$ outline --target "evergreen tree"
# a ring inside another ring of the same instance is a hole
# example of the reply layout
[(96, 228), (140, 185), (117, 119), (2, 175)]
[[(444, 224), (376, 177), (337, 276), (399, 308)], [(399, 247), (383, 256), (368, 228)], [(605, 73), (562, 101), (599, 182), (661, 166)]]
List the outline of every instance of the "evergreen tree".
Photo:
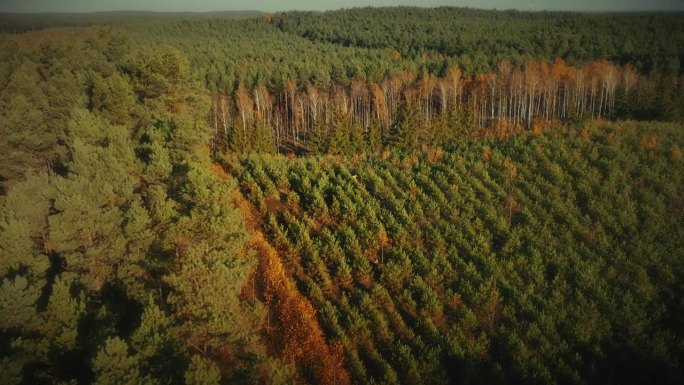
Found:
[(95, 372), (96, 379), (94, 383), (97, 385), (103, 385), (115, 383), (130, 385), (139, 385), (156, 384), (156, 382), (140, 373), (140, 356), (129, 354), (129, 347), (126, 342), (117, 337), (113, 337), (108, 339), (98, 352), (93, 362), (93, 368)]
[(260, 319), (259, 313), (242, 303), (239, 297), (253, 267), (252, 260), (244, 254), (242, 249), (245, 238), (245, 231), (239, 215), (229, 200), (230, 184), (211, 173), (206, 165), (193, 164), (189, 172), (187, 182), (183, 189), (184, 200), (190, 204), (188, 215), (181, 218), (171, 231), (175, 257), (171, 271), (164, 279), (172, 289), (168, 299), (178, 326), (177, 334), (188, 346), (202, 354), (217, 357), (232, 357), (230, 361), (221, 363), (233, 368), (232, 372), (236, 374), (252, 368), (246, 359), (249, 354), (254, 354), (255, 345)]

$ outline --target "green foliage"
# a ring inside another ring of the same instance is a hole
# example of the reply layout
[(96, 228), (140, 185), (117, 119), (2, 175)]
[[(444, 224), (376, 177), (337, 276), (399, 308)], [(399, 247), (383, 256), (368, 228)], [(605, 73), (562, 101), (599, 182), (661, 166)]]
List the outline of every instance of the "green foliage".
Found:
[(185, 374), (185, 384), (190, 385), (218, 385), (221, 379), (221, 375), (219, 370), (214, 363), (199, 356), (196, 355), (191, 358), (190, 366)]
[(9, 276), (13, 274), (20, 273), (31, 279), (42, 279), (49, 266), (48, 258), (36, 242), (37, 240), (46, 241), (43, 238), (49, 206), (43, 195), (46, 181), (45, 175), (32, 175), (22, 184), (15, 187), (5, 199), (2, 206), (2, 215), (0, 219), (0, 276)]
[(503, 57), (518, 65), (527, 56), (549, 61), (561, 56), (571, 62), (587, 61), (599, 57), (635, 62), (642, 69), (661, 68), (675, 74), (679, 70), (677, 53), (682, 51), (681, 41), (673, 42), (668, 37), (673, 30), (682, 31), (683, 27), (681, 16), (674, 14), (637, 15), (633, 14), (599, 14), (595, 15), (561, 12), (538, 12), (498, 11), (448, 7), (432, 8), (396, 7), (392, 8), (365, 8), (347, 9), (322, 13), (302, 12), (288, 12), (275, 15), (273, 22), (280, 30), (298, 35), (319, 43), (328, 43), (367, 49), (397, 49), (402, 56), (413, 58), (420, 64), (429, 66), (431, 59), (420, 58), (420, 54), (442, 55), (472, 74), (491, 70)]
[(35, 305), (40, 295), (40, 287), (30, 287), (27, 279), (22, 276), (17, 276), (12, 280), (4, 279), (0, 288), (0, 309), (2, 309), (4, 315), (3, 320), (3, 328), (9, 329), (16, 328), (20, 328), (36, 317)]
[[(182, 383), (184, 378), (219, 383), (228, 377), (249, 380), (262, 369), (277, 378), (286, 378), (260, 346), (257, 337), (263, 316), (257, 303), (244, 303), (239, 294), (254, 266), (253, 258), (244, 252), (245, 233), (242, 218), (229, 199), (236, 185), (214, 174), (204, 147), (209, 138), (207, 122), (208, 104), (193, 82), (190, 64), (181, 52), (168, 47), (149, 52), (130, 46), (121, 36), (103, 30), (93, 34), (85, 30), (72, 34), (67, 42), (47, 37), (12, 54), (4, 44), (0, 51), (19, 60), (15, 69), (3, 68), (2, 91), (0, 114), (2, 133), (11, 141), (3, 143), (1, 176), (5, 182), (0, 199), (0, 362), (3, 383), (122, 383), (135, 384)], [(198, 345), (208, 350), (200, 362), (195, 358)], [(208, 284), (197, 287), (198, 279)]]
[[(679, 290), (682, 267), (682, 221), (666, 212), (679, 204), (683, 178), (679, 171), (681, 159), (669, 150), (683, 145), (680, 125), (625, 123), (580, 128), (567, 126), (543, 135), (519, 135), (503, 141), (471, 142), (443, 152), (441, 156), (410, 151), (357, 158), (302, 158), (293, 160), (269, 156), (242, 158), (241, 186), (264, 177), (259, 171), (286, 164), (291, 196), (302, 196), (302, 204), (278, 208), (262, 207), (267, 229), (292, 265), (303, 292), (316, 307), (328, 336), (342, 341), (351, 376), (358, 383), (470, 382), (477, 383), (649, 382), (677, 383), (682, 374), (681, 339), (675, 319), (679, 306), (670, 294)], [(282, 228), (290, 231), (288, 243), (277, 241)], [(327, 205), (318, 205), (320, 195)]]
[(85, 310), (85, 305), (82, 296), (76, 297), (72, 296), (73, 281), (68, 280), (68, 278), (56, 277), (51, 289), (52, 292), (45, 310), (41, 315), (43, 319), (41, 328), (44, 333), (50, 340), (51, 348), (58, 352), (67, 352), (77, 347), (78, 327), (80, 319)]
[(186, 57), (179, 51), (170, 47), (164, 47), (150, 52), (140, 53), (136, 56), (132, 58), (126, 66), (126, 71), (131, 74), (136, 83), (134, 83), (134, 88), (139, 96), (144, 100), (148, 99), (153, 100), (162, 97), (175, 99), (183, 96), (182, 91), (186, 90), (190, 82), (190, 65)]
[[(125, 280), (130, 279), (130, 275), (117, 269), (125, 259), (130, 258), (127, 264), (135, 265), (140, 255), (127, 255), (127, 242), (124, 228), (132, 218), (126, 218), (125, 207), (134, 203), (135, 173), (139, 173), (131, 141), (122, 127), (109, 127), (86, 111), (76, 111), (67, 131), (67, 161), (65, 165), (68, 170), (67, 176), (55, 176), (50, 180), (55, 189), (54, 207), (58, 214), (50, 216), (49, 223), (51, 230), (50, 239), (55, 250), (65, 258), (67, 269), (72, 271), (87, 272), (87, 287), (91, 290), (99, 290), (113, 275)], [(130, 247), (137, 248), (146, 246), (138, 244)]]
[(391, 128), (389, 138), (385, 144), (393, 146), (400, 150), (407, 150), (418, 147), (418, 135), (420, 123), (418, 122), (417, 111), (412, 106), (408, 106), (405, 101), (400, 107), (394, 124)]
[(102, 385), (116, 383), (132, 385), (154, 384), (149, 378), (143, 378), (140, 373), (139, 366), (139, 357), (129, 355), (129, 348), (126, 342), (117, 337), (109, 338), (98, 352), (94, 360), (93, 365), (96, 378), (95, 384)]
[(10, 77), (9, 83), (4, 86), (0, 98), (0, 134), (3, 138), (2, 145), (0, 149), (0, 178), (9, 180), (22, 177), (27, 163), (33, 167), (41, 167), (40, 159), (49, 159), (56, 146), (56, 135), (45, 128), (46, 120), (45, 111), (48, 105), (48, 101), (44, 93), (39, 87), (39, 77), (35, 67), (28, 63), (16, 67)]
[(118, 73), (115, 73), (104, 79), (97, 77), (93, 78), (92, 93), (90, 103), (90, 109), (98, 112), (104, 117), (113, 123), (119, 125), (124, 125), (129, 123), (135, 115), (137, 107), (134, 93), (131, 85), (125, 77)]

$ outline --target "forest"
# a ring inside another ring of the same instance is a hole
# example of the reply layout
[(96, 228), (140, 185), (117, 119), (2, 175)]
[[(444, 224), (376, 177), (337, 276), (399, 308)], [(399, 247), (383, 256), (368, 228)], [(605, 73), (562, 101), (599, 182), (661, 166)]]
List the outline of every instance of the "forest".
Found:
[(0, 384), (652, 384), (680, 384), (684, 377), (684, 13), (587, 13), (496, 11), (449, 7), (433, 8), (395, 7), (327, 11), (179, 13), (0, 14)]

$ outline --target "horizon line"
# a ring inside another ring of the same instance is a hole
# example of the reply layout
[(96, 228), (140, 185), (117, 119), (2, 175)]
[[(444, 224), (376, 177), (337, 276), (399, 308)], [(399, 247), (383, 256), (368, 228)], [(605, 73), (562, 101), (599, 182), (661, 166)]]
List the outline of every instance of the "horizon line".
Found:
[(445, 8), (486, 11), (499, 12), (508, 12), (539, 13), (547, 12), (552, 13), (579, 13), (590, 14), (613, 13), (621, 14), (638, 13), (684, 13), (684, 6), (680, 9), (639, 9), (617, 10), (572, 10), (550, 9), (489, 8), (466, 7), (454, 6), (444, 6), (430, 7), (417, 5), (375, 6), (368, 6), (346, 7), (322, 10), (316, 9), (298, 9), (269, 11), (253, 9), (231, 9), (200, 11), (190, 10), (185, 11), (181, 10), (170, 10), (124, 9), (74, 12), (66, 11), (27, 11), (21, 12), (0, 10), (0, 14), (23, 15), (86, 15), (116, 13), (138, 13), (161, 14), (200, 14), (223, 13), (229, 12), (234, 13), (256, 13), (261, 14), (295, 12), (308, 12), (321, 13), (360, 9), (381, 9), (404, 8), (437, 9)]

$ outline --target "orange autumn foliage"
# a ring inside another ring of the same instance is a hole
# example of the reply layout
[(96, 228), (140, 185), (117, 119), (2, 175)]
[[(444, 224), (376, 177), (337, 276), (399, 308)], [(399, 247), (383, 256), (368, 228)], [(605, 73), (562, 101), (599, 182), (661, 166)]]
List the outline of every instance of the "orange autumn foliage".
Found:
[(642, 147), (648, 150), (655, 150), (658, 146), (658, 139), (654, 136), (646, 136), (642, 137), (641, 142)]
[(444, 150), (440, 147), (438, 147), (438, 148), (428, 154), (428, 161), (431, 163), (440, 162), (444, 160), (445, 154)]
[(214, 163), (212, 163), (211, 167), (211, 171), (216, 175), (223, 180), (228, 180), (229, 178), (228, 174), (225, 171), (221, 165)]
[(257, 279), (261, 285), (263, 298), (270, 312), (267, 334), (269, 339), (273, 342), (279, 354), (285, 361), (294, 363), (304, 378), (315, 384), (328, 384), (343, 385), (351, 383), (344, 368), (342, 350), (338, 344), (327, 344), (316, 318), (314, 308), (297, 290), (294, 284), (287, 274), (275, 250), (264, 238), (262, 233), (257, 231), (253, 240), (253, 247), (257, 249), (260, 259)]
[(488, 162), (492, 154), (492, 150), (490, 146), (485, 146), (483, 150), (482, 159), (483, 162)]

